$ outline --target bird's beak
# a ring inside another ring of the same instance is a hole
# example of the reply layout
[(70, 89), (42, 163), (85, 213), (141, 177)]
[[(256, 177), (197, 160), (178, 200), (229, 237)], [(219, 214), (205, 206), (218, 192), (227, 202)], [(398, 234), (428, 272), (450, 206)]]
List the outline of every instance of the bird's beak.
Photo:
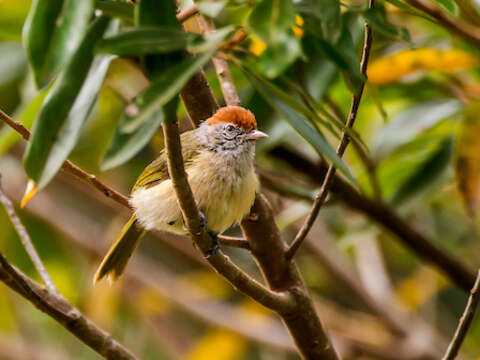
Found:
[(268, 136), (267, 134), (258, 130), (254, 130), (250, 132), (246, 135), (247, 140), (257, 140), (265, 138), (269, 137)]

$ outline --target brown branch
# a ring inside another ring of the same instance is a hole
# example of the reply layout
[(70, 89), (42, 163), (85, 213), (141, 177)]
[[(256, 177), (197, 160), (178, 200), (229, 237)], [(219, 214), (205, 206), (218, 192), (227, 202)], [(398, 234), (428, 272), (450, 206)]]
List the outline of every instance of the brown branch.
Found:
[(458, 326), (452, 339), (442, 360), (454, 360), (457, 355), (460, 348), (465, 338), (469, 328), (473, 320), (476, 310), (480, 301), (480, 271), (479, 269), (475, 283), (470, 293), (466, 307), (459, 321)]
[(219, 235), (218, 238), (220, 242), (220, 244), (224, 246), (240, 248), (248, 250), (250, 250), (250, 245), (247, 240), (244, 239), (240, 237), (234, 237), (223, 235)]
[(426, 13), (436, 20), (444, 27), (463, 38), (477, 46), (480, 46), (480, 28), (477, 27), (466, 22), (461, 19), (451, 17), (448, 15), (439, 7), (433, 3), (422, 0), (407, 0), (408, 3), (418, 9)]
[[(291, 260), (305, 239), (317, 217), (319, 212), (327, 197), (337, 169), (331, 164), (328, 169), (319, 192), (316, 196), (312, 206), (312, 208), (303, 225), (288, 249), (285, 255), (287, 260)], [(372, 40), (372, 30), (369, 24), (366, 22), (365, 27), (364, 43), (360, 63), (360, 70), (363, 76), (366, 76), (368, 62)], [(365, 81), (362, 81), (357, 92), (353, 97), (350, 111), (345, 125), (348, 129), (353, 127), (363, 93)], [(346, 132), (342, 131), (341, 139), (336, 151), (337, 154), (341, 159), (349, 143), (350, 139)], [(374, 8), (374, 0), (369, 0), (369, 8)]]
[(21, 221), (17, 215), (14, 207), (12, 203), (5, 193), (1, 184), (1, 173), (0, 175), (0, 201), (3, 205), (20, 239), (22, 244), (36, 269), (42, 279), (48, 290), (54, 294), (58, 294), (58, 291), (55, 286), (35, 248), (31, 240), (29, 235)]
[(197, 5), (194, 5), (177, 14), (177, 20), (182, 23), (183, 22), (184, 22), (190, 18), (198, 13), (198, 10)]
[(0, 280), (2, 281), (13, 290), (29, 301), (41, 311), (45, 313), (54, 319), (79, 339), (95, 351), (107, 359), (124, 360), (135, 360), (137, 359), (129, 350), (112, 338), (112, 336), (98, 327), (83, 315), (60, 295), (52, 293), (34, 281), (12, 266), (0, 252)]
[[(108, 186), (104, 184), (96, 178), (96, 176), (86, 172), (68, 160), (66, 160), (62, 166), (62, 170), (75, 176), (84, 182), (94, 187), (106, 196), (123, 205), (130, 208), (129, 202), (127, 197)], [(0, 109), (0, 119), (20, 134), (24, 139), (28, 141), (30, 137), (30, 131), (21, 124), (21, 123), (14, 120)]]
[[(192, 239), (205, 256), (214, 246), (214, 242), (201, 222), (198, 209), (185, 173), (181, 151), (181, 146), (177, 123), (176, 119), (167, 119), (163, 124), (165, 143), (165, 149), (167, 156), (169, 172), (186, 225)], [(286, 293), (272, 291), (262, 285), (253, 279), (230, 261), (230, 259), (220, 251), (215, 254), (208, 257), (208, 261), (215, 269), (220, 274), (239, 290), (256, 301), (269, 308), (279, 311), (287, 311), (291, 309), (293, 305), (293, 299)]]
[[(237, 92), (231, 76), (227, 60), (222, 57), (221, 54), (217, 54), (212, 61), (214, 65), (219, 81), (224, 98), (227, 105), (240, 105), (240, 99)], [(212, 21), (208, 21), (201, 15), (197, 18), (200, 26), (206, 34), (211, 33), (215, 29)]]
[[(424, 260), (432, 264), (448, 276), (452, 282), (467, 291), (471, 290), (476, 278), (476, 273), (460, 261), (460, 260), (436, 246), (433, 241), (413, 228), (411, 224), (399, 217), (391, 207), (381, 201), (373, 200), (361, 194), (341, 177), (336, 174), (330, 191), (350, 208), (365, 214), (382, 227), (396, 236), (398, 240), (408, 247), (418, 256)], [(316, 164), (295, 153), (295, 152), (280, 146), (278, 146), (269, 151), (271, 155), (286, 162), (294, 169), (304, 174), (314, 182), (319, 183), (325, 177), (326, 167), (324, 164)]]

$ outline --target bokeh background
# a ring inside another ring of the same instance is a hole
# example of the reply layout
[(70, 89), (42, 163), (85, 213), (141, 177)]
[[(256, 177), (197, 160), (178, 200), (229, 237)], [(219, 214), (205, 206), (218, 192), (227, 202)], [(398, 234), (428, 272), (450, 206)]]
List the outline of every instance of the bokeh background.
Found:
[[(360, 192), (371, 199), (383, 199), (411, 226), (474, 269), (480, 265), (477, 206), (480, 198), (480, 100), (479, 67), (480, 54), (475, 47), (453, 36), (446, 29), (391, 1), (378, 4), (389, 23), (377, 20), (366, 88), (355, 127), (369, 151), (360, 154), (351, 145), (344, 158), (358, 183)], [(188, 239), (165, 234), (148, 234), (126, 275), (111, 287), (105, 282), (93, 287), (91, 278), (104, 252), (130, 214), (123, 208), (67, 174), (61, 173), (19, 213), (60, 292), (87, 316), (106, 329), (142, 359), (297, 359), (293, 345), (283, 325), (267, 310), (236, 292), (232, 287), (211, 270)], [(448, 343), (466, 303), (466, 293), (363, 214), (349, 209), (347, 200), (332, 196), (321, 212), (304, 248), (299, 252), (298, 263), (324, 324), (346, 359), (438, 359)], [(271, 135), (257, 147), (257, 163), (264, 190), (274, 208), (278, 225), (285, 239), (291, 240), (308, 212), (319, 185), (281, 160), (282, 154), (291, 151), (315, 165), (319, 156), (266, 101), (257, 93), (237, 67), (231, 69), (244, 105), (256, 113), (260, 129)], [(117, 58), (112, 61), (97, 101), (69, 160), (126, 194), (141, 171), (164, 146), (161, 131), (130, 161), (106, 172), (99, 168), (123, 110), (139, 91), (149, 84), (135, 58)], [(335, 57), (312, 45), (302, 14), (297, 14), (288, 49), (275, 49), (253, 33), (240, 46), (248, 56), (255, 56), (258, 71), (273, 80), (283, 75), (301, 85), (331, 116), (344, 117), (348, 112), (352, 95), (341, 64), (332, 61)], [(100, 357), (45, 315), (4, 286), (0, 286), (0, 359), (96, 359)], [(0, 108), (30, 129), (48, 89), (36, 90), (21, 42), (22, 27), (31, 2), (27, 0), (0, 0)], [(0, 170), (4, 189), (15, 204), (19, 204), (27, 179), (21, 162), (26, 143), (9, 128), (0, 125)], [(0, 209), (0, 252), (25, 273), (40, 281), (4, 211)], [(215, 17), (217, 24), (242, 23), (254, 3), (240, 1), (206, 3), (203, 12)], [(356, 17), (352, 22), (352, 37), (360, 54), (363, 2), (347, 0), (341, 9)], [(462, 359), (480, 359), (480, 318), (473, 323), (463, 348)], [(254, 277), (262, 278), (251, 257), (242, 249), (226, 249), (227, 253)], [(457, 17), (466, 17), (453, 0), (436, 1), (444, 12)], [(210, 85), (221, 103), (223, 98), (211, 64), (205, 69)], [(184, 108), (179, 104), (179, 116), (183, 129), (190, 127)], [(240, 235), (239, 229), (231, 229), (230, 235)]]

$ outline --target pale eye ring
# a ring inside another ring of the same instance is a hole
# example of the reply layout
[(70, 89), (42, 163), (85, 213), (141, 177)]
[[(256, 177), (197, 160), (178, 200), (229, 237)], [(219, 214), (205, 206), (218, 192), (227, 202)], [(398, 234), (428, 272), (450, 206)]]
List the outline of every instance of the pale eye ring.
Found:
[(235, 126), (230, 124), (228, 125), (226, 125), (225, 129), (227, 130), (225, 131), (232, 132), (235, 130)]

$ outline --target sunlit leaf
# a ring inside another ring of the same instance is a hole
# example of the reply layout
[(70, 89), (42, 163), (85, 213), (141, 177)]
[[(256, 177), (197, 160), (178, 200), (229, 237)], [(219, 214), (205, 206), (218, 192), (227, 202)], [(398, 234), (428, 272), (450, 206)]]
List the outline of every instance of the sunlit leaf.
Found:
[[(52, 178), (60, 168), (75, 144), (82, 126), (91, 107), (108, 68), (109, 58), (94, 59), (94, 48), (96, 43), (106, 30), (110, 20), (105, 17), (99, 17), (90, 27), (64, 70), (47, 97), (35, 122), (33, 128), (31, 140), (28, 144), (24, 162), (26, 171), (30, 179), (34, 180), (39, 189), (43, 188)], [(95, 66), (90, 69), (93, 62)]]
[(81, 41), (87, 29), (88, 24), (93, 13), (94, 5), (94, 0), (77, 1), (73, 0), (52, 0), (47, 1), (35, 0), (32, 6), (24, 27), (23, 37), (26, 50), (35, 78), (38, 87), (42, 87), (51, 81), (70, 58)]
[(218, 16), (225, 7), (226, 5), (226, 1), (199, 1), (197, 2), (196, 2), (198, 9), (200, 13), (207, 16), (211, 18), (214, 18)]
[(119, 18), (123, 21), (129, 23), (133, 23), (134, 17), (134, 7), (132, 4), (125, 2), (105, 0), (95, 0), (95, 8), (101, 10), (103, 14), (111, 17), (115, 17)]
[(456, 171), (458, 188), (463, 197), (467, 209), (470, 215), (474, 216), (480, 203), (480, 120), (479, 115), (480, 107), (480, 103), (474, 102), (468, 106), (465, 113), (465, 117), (462, 123), (459, 136), (457, 141), (458, 145), (456, 160)]

